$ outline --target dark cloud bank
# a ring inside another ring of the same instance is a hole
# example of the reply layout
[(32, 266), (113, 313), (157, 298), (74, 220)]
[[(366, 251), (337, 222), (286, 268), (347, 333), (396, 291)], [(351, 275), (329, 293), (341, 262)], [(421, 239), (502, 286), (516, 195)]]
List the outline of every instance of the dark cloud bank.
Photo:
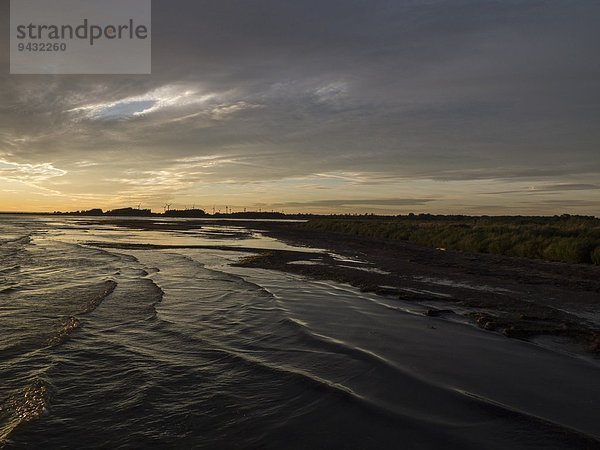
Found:
[[(74, 204), (109, 206), (141, 199), (157, 209), (160, 202), (197, 198), (201, 201), (362, 210), (372, 204), (389, 210), (476, 211), (510, 209), (520, 202), (528, 202), (532, 185), (547, 196), (528, 206), (532, 212), (549, 213), (570, 203), (579, 212), (599, 213), (595, 199), (600, 171), (598, 119), (600, 115), (600, 4), (592, 1), (434, 1), (175, 1), (153, 2), (153, 75), (145, 76), (8, 76), (8, 47), (5, 41), (0, 54), (3, 70), (0, 79), (0, 176), (11, 189), (46, 196), (48, 202), (60, 203), (66, 197)], [(0, 13), (3, 36), (8, 36), (8, 2), (3, 0)], [(490, 204), (486, 193), (497, 193)]]

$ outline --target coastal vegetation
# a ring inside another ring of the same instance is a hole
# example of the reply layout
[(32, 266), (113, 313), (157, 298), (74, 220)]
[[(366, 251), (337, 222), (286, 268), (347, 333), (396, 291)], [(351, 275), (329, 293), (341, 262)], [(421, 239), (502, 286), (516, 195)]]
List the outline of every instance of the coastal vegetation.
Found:
[(321, 219), (310, 220), (301, 226), (311, 229), (380, 239), (401, 240), (416, 244), (430, 246), (442, 249), (496, 254), (574, 263), (588, 263), (600, 265), (600, 220), (594, 217), (565, 215), (549, 217), (499, 217), (435, 216), (424, 214), (401, 216), (387, 220), (363, 218), (359, 220)]

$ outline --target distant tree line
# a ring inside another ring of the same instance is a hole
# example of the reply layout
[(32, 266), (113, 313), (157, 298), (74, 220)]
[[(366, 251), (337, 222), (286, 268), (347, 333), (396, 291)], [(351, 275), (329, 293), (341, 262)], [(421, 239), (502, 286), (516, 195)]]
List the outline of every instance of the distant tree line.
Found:
[(61, 212), (54, 212), (54, 214), (61, 215), (68, 215), (91, 216), (127, 216), (134, 217), (132, 216), (142, 217), (157, 215), (149, 209), (139, 209), (128, 207), (126, 208), (120, 208), (104, 212), (101, 208), (95, 208), (87, 210), (68, 212), (63, 213)]

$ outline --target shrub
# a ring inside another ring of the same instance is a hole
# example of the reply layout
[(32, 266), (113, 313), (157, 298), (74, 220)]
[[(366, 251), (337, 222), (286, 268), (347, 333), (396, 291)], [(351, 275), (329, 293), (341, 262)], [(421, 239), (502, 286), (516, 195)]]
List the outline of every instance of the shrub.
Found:
[(574, 263), (592, 263), (600, 265), (600, 220), (593, 217), (573, 216), (535, 217), (484, 217), (413, 215), (384, 220), (373, 218), (359, 220), (349, 219), (313, 219), (301, 226), (311, 229), (390, 240), (404, 240), (416, 244), (464, 251), (481, 252), (532, 258), (539, 258)]

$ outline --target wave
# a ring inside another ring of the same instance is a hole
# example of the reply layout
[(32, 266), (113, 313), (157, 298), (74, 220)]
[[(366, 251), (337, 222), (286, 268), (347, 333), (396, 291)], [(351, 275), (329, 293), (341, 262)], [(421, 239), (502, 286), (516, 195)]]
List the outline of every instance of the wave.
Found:
[(8, 266), (9, 267), (0, 268), (0, 274), (5, 274), (10, 273), (17, 272), (21, 269), (21, 265), (17, 264), (16, 265)]
[(16, 428), (25, 423), (30, 422), (38, 418), (46, 412), (49, 406), (50, 392), (50, 385), (48, 381), (41, 378), (35, 378), (32, 382), (22, 389), (12, 395), (0, 405), (0, 419), (3, 423), (0, 427), (0, 448), (5, 446), (11, 434)]
[(8, 294), (14, 292), (16, 292), (22, 290), (22, 288), (18, 286), (10, 286), (6, 287), (0, 288), (0, 294)]
[[(320, 348), (331, 354), (348, 356), (349, 360), (360, 361), (378, 374), (374, 377), (370, 374), (371, 382), (391, 387), (398, 384), (409, 391), (417, 394), (402, 398), (393, 395), (386, 397), (372, 396), (358, 384), (342, 385), (358, 395), (362, 401), (371, 402), (372, 406), (383, 408), (389, 413), (398, 414), (403, 420), (407, 417), (428, 423), (436, 427), (442, 426), (476, 428), (487, 428), (476, 423), (480, 421), (510, 422), (518, 427), (533, 428), (549, 436), (553, 436), (560, 442), (577, 442), (577, 448), (600, 448), (600, 443), (595, 436), (579, 429), (538, 416), (450, 386), (429, 380), (419, 373), (415, 373), (367, 349), (356, 346), (335, 338), (313, 331), (307, 322), (293, 317), (281, 301), (276, 302), (285, 315), (279, 322), (295, 329), (302, 334), (307, 348)], [(264, 287), (251, 282), (278, 300), (278, 296)], [(436, 405), (450, 405), (450, 409), (442, 408)], [(329, 386), (339, 387), (339, 385), (328, 382)], [(327, 375), (317, 378), (326, 381)]]
[[(329, 395), (345, 403), (345, 408), (357, 407), (370, 417), (390, 423), (396, 428), (411, 431), (434, 441), (454, 443), (446, 448), (482, 448), (486, 435), (491, 432), (510, 435), (518, 430), (524, 434), (523, 439), (534, 430), (536, 436), (544, 435), (549, 442), (559, 442), (574, 448), (596, 448), (600, 442), (592, 436), (564, 425), (556, 423), (466, 392), (453, 389), (449, 387), (442, 388), (426, 383), (415, 391), (416, 397), (434, 396), (439, 402), (445, 402), (449, 407), (449, 414), (445, 416), (437, 416), (435, 412), (426, 408), (421, 411), (414, 409), (415, 404), (411, 405), (389, 402), (366, 395), (358, 390), (314, 373), (307, 367), (296, 367), (280, 361), (276, 362), (270, 361), (250, 353), (224, 346), (209, 339), (204, 342), (214, 346), (209, 350), (215, 354), (224, 356), (238, 366), (241, 363), (253, 369), (261, 370), (305, 387), (304, 389), (316, 391), (321, 402)], [(470, 411), (466, 417), (460, 418), (461, 410), (466, 405)], [(453, 407), (457, 408), (458, 418), (451, 411)], [(498, 444), (488, 448), (502, 448)]]
[(99, 293), (98, 293), (88, 300), (87, 303), (81, 312), (81, 314), (87, 314), (91, 312), (97, 308), (101, 304), (104, 299), (114, 291), (117, 286), (117, 282), (113, 280), (108, 280), (104, 282)]
[(57, 330), (55, 336), (51, 337), (48, 342), (48, 346), (55, 346), (59, 345), (65, 341), (73, 331), (77, 329), (81, 326), (81, 322), (75, 316), (71, 316), (62, 320), (57, 327)]
[(31, 241), (31, 234), (27, 234), (27, 235), (20, 236), (16, 238), (0, 240), (0, 245), (13, 244), (29, 244)]
[[(0, 407), (0, 446), (6, 441), (12, 432), (22, 424), (37, 419), (49, 407), (48, 383), (44, 380), (38, 378), (24, 388), (9, 397)], [(74, 314), (60, 319), (46, 342), (46, 348), (56, 347), (64, 343), (74, 331), (81, 327), (81, 322)], [(97, 308), (102, 302), (107, 297), (115, 290), (117, 282), (108, 280), (94, 287), (95, 293), (86, 302), (78, 314), (83, 315), (88, 314)]]
[[(290, 318), (284, 318), (283, 322), (295, 327), (303, 332), (313, 343), (338, 354), (345, 354), (354, 359), (362, 360), (374, 368), (378, 366), (385, 371), (391, 371), (389, 375), (390, 379), (401, 380), (402, 385), (412, 384), (414, 389), (424, 393), (419, 400), (424, 400), (429, 396), (435, 397), (438, 401), (456, 405), (460, 403), (465, 404), (470, 409), (478, 409), (483, 413), (492, 417), (498, 417), (524, 423), (555, 433), (588, 443), (600, 443), (594, 437), (575, 429), (511, 407), (481, 396), (476, 395), (469, 392), (432, 382), (406, 371), (390, 361), (368, 350), (353, 346), (333, 338), (313, 332), (304, 322)], [(398, 414), (404, 421), (409, 418), (418, 420), (423, 423), (428, 422), (432, 425), (438, 426), (442, 425), (465, 426), (465, 423), (451, 423), (460, 417), (460, 413), (457, 407), (456, 416), (449, 423), (448, 418), (440, 417), (435, 419), (435, 412), (425, 409), (420, 412), (420, 401), (412, 405), (406, 403), (399, 408), (396, 404), (385, 405), (385, 401), (376, 400), (349, 390), (358, 395), (361, 401), (368, 402), (371, 407), (375, 407), (385, 410), (386, 414)], [(339, 387), (330, 383), (329, 386)]]

